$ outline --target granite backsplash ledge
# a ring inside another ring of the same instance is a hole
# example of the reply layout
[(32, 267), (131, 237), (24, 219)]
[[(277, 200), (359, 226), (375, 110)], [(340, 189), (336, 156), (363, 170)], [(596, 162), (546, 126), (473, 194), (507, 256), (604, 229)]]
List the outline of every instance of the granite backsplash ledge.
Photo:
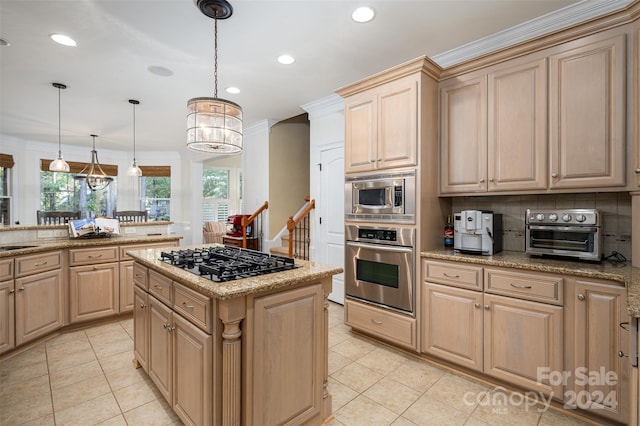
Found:
[(510, 251), (525, 251), (525, 213), (527, 208), (561, 209), (570, 208), (594, 208), (600, 210), (602, 216), (603, 238), (604, 236), (603, 249), (605, 256), (615, 251), (631, 260), (631, 198), (628, 192), (609, 192), (605, 193), (581, 193), (526, 195), (468, 197), (452, 197), (452, 213), (464, 210), (489, 210), (503, 215), (503, 249)]

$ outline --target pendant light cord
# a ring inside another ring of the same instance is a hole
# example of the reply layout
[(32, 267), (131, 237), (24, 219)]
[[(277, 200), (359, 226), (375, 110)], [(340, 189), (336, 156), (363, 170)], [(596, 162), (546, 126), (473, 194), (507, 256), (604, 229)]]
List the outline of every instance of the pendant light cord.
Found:
[(218, 44), (217, 35), (218, 31), (218, 27), (217, 10), (214, 19), (214, 98), (218, 98)]
[(135, 108), (136, 103), (132, 103), (133, 105), (133, 161), (135, 165), (136, 159), (136, 146), (135, 131), (136, 127)]
[(58, 138), (59, 145), (58, 158), (62, 157), (61, 156), (61, 99), (61, 93), (60, 95), (61, 90), (61, 86), (58, 86), (58, 108), (59, 113), (58, 122), (59, 131)]

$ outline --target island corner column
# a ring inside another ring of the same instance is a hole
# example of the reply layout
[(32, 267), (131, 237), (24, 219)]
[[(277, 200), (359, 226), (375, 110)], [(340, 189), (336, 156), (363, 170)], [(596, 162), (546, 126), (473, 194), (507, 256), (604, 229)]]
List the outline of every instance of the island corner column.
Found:
[(242, 332), (240, 328), (241, 321), (246, 318), (246, 298), (242, 297), (236, 299), (224, 300), (219, 301), (219, 317), (224, 326), (222, 333), (223, 345), (222, 354), (222, 426), (237, 426), (241, 425), (241, 392)]

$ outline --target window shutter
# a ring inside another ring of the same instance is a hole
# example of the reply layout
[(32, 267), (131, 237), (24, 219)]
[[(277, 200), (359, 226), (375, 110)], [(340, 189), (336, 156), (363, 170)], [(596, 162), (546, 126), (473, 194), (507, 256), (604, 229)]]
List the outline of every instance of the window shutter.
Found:
[(142, 171), (142, 175), (146, 177), (171, 177), (171, 166), (139, 166)]

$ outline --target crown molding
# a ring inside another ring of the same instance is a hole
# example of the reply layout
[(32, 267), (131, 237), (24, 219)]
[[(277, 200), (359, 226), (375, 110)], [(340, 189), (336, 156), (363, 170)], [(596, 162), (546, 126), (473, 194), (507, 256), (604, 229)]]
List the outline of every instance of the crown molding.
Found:
[(336, 94), (332, 94), (320, 99), (302, 105), (301, 108), (309, 114), (309, 119), (312, 120), (326, 116), (330, 114), (343, 112), (344, 108), (344, 102), (342, 97)]
[(440, 67), (446, 68), (528, 40), (585, 22), (625, 8), (636, 0), (602, 0), (598, 1), (588, 0), (584, 0), (558, 10), (507, 29), (431, 57)]

